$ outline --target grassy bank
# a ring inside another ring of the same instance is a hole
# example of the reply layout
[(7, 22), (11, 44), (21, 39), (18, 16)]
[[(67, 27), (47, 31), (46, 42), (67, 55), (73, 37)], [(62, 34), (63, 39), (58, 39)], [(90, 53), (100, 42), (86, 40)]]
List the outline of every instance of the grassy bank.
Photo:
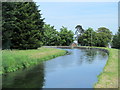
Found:
[(107, 62), (102, 73), (98, 76), (98, 81), (95, 85), (94, 87), (97, 88), (118, 88), (118, 49), (103, 48), (103, 49), (107, 49), (109, 52), (109, 57)]
[(66, 51), (58, 49), (50, 48), (40, 48), (36, 50), (11, 50), (13, 51), (9, 50), (3, 50), (2, 53), (2, 72), (0, 72), (0, 73), (4, 73), (11, 72), (15, 71), (19, 69), (28, 67), (32, 65), (40, 63), (42, 61), (49, 60), (56, 57), (61, 56), (66, 54)]

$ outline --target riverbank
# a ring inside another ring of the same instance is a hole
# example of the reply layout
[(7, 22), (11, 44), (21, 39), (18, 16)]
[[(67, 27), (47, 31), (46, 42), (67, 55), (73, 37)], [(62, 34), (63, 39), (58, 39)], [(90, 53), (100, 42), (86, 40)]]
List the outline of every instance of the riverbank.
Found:
[(43, 48), (40, 48), (36, 50), (11, 50), (13, 51), (9, 50), (2, 50), (2, 72), (0, 72), (0, 73), (4, 74), (3, 73), (13, 72), (18, 70), (19, 69), (30, 67), (32, 65), (38, 64), (43, 61), (52, 59), (59, 56), (65, 55), (67, 52), (64, 50), (57, 49), (51, 48), (47, 48), (41, 47)]
[[(98, 81), (94, 86), (94, 88), (118, 88), (118, 85), (119, 85), (120, 88), (120, 84), (118, 84), (118, 55), (118, 51), (120, 50), (111, 48), (99, 47), (95, 47), (91, 46), (93, 47), (87, 46), (80, 46), (76, 47), (64, 46), (54, 46), (51, 48), (74, 48), (87, 49), (85, 48), (90, 49), (97, 49), (105, 52), (108, 53), (108, 59), (106, 64), (104, 68), (102, 73), (98, 76)], [(52, 46), (47, 47), (49, 48)], [(120, 77), (120, 72), (119, 74)], [(119, 70), (120, 71), (120, 67)]]
[(98, 76), (98, 81), (95, 85), (94, 88), (118, 88), (118, 49), (107, 48), (103, 48), (101, 49), (105, 49), (109, 51), (109, 57), (107, 62), (104, 68), (102, 73)]
[[(17, 70), (21, 68), (25, 68), (31, 66), (31, 65), (40, 63), (42, 61), (51, 59), (55, 57), (65, 55), (66, 51), (61, 50), (57, 49), (53, 49), (56, 48), (72, 48), (67, 46), (65, 47), (51, 47), (53, 48), (49, 47), (45, 48), (43, 47), (37, 50), (15, 50), (11, 51), (9, 50), (5, 50), (1, 51), (3, 52), (3, 71), (2, 73), (8, 72), (12, 72)], [(118, 86), (118, 82), (117, 84), (118, 80), (118, 49), (107, 48), (97, 47), (74, 47), (77, 48), (86, 49), (84, 48), (93, 49), (97, 49), (107, 52), (108, 50), (109, 57), (107, 62), (104, 68), (102, 73), (98, 76), (98, 81), (94, 86), (94, 88), (117, 88)]]
[[(108, 59), (106, 64), (104, 68), (102, 73), (99, 75), (98, 76), (98, 81), (94, 86), (94, 88), (116, 88), (120, 87), (118, 83), (118, 51), (120, 50), (111, 48), (99, 47), (89, 46), (85, 47), (87, 46), (83, 46), (81, 47), (75, 47), (78, 48), (83, 48), (96, 49), (106, 52), (108, 55)], [(120, 69), (119, 70), (120, 72)], [(120, 77), (120, 74), (119, 75)]]

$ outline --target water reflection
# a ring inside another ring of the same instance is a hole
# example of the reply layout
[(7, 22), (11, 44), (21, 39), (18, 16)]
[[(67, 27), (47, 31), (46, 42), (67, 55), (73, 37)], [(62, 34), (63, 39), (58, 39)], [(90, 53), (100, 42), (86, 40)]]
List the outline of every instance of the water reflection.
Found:
[(85, 53), (87, 60), (86, 58), (86, 62), (91, 64), (91, 62), (92, 64), (95, 59), (96, 55), (98, 51), (94, 50), (89, 50), (87, 49), (85, 50), (86, 54)]
[(106, 62), (107, 58), (107, 54), (101, 51), (96, 50), (80, 49), (64, 49), (70, 52), (72, 54), (59, 57), (56, 58), (45, 62), (38, 65), (37, 66), (15, 72), (7, 74), (3, 76), (3, 87), (6, 88), (92, 88), (95, 82), (97, 82), (97, 75), (99, 75), (103, 68)]
[(64, 49), (73, 53), (71, 55), (67, 55), (65, 56), (59, 57), (50, 61), (48, 61), (44, 63), (45, 69), (45, 76), (46, 80), (45, 81), (44, 88), (92, 88), (95, 82), (97, 82), (97, 75), (99, 75), (103, 68), (106, 62), (107, 58), (107, 54), (104, 54), (106, 56), (102, 56), (102, 53), (104, 53), (104, 52), (96, 50), (80, 49)]
[[(107, 57), (107, 53), (102, 52), (104, 51), (99, 51), (95, 49), (90, 49), (92, 50), (88, 49), (80, 50), (85, 53), (84, 54), (83, 56), (80, 56), (80, 59), (81, 65), (84, 60), (85, 62), (91, 64), (96, 60), (105, 60), (101, 58), (107, 58), (106, 55)], [(96, 59), (99, 58), (101, 59)]]
[(45, 65), (41, 63), (41, 64), (35, 67), (32, 67), (28, 69), (21, 70), (11, 73), (4, 75), (3, 74), (2, 83), (3, 81), (2, 86), (4, 88), (42, 88), (44, 83), (44, 66), (42, 65)]

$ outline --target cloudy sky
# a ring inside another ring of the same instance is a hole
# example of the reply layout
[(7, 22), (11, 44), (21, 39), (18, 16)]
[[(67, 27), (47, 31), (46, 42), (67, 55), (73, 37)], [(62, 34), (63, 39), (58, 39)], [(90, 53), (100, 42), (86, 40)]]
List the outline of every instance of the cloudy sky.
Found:
[[(48, 2), (45, 0), (46, 2), (36, 2), (38, 6), (39, 5), (40, 5), (39, 8), (41, 11), (43, 19), (44, 17), (46, 23), (55, 26), (55, 27), (59, 32), (59, 29), (63, 26), (64, 26), (73, 31), (75, 31), (75, 26), (79, 24), (82, 25), (83, 28), (86, 29), (90, 27), (94, 29), (95, 31), (98, 28), (103, 26), (109, 28), (113, 33), (114, 35), (117, 31), (118, 25), (118, 2)], [(114, 1), (116, 0), (112, 0)]]

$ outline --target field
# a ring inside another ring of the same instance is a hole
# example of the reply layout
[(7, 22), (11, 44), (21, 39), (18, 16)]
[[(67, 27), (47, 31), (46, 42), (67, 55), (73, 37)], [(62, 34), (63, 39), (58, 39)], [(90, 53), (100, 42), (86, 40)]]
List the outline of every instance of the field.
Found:
[[(38, 64), (43, 61), (48, 60), (49, 60), (58, 56), (61, 56), (66, 54), (66, 51), (58, 49), (50, 48), (40, 48), (36, 50), (11, 50), (13, 51), (9, 50), (3, 50), (2, 53), (2, 70), (1, 74), (2, 73), (12, 72), (22, 68), (30, 67), (32, 65)], [(104, 68), (102, 73), (98, 76), (98, 81), (94, 86), (94, 88), (118, 88), (118, 85), (119, 85), (118, 82), (118, 51), (120, 50), (116, 49), (108, 48), (104, 48), (102, 49), (107, 49), (109, 52), (109, 57), (107, 62)], [(96, 47), (91, 47), (94, 48), (98, 48)], [(120, 67), (119, 70), (120, 72)], [(120, 74), (119, 75), (120, 77)]]
[(98, 81), (95, 85), (94, 87), (97, 88), (118, 88), (118, 49), (103, 48), (103, 49), (107, 49), (109, 52), (109, 57), (107, 62), (102, 73), (98, 76)]
[(40, 48), (36, 50), (2, 50), (2, 72), (0, 72), (1, 73), (13, 72), (19, 69), (28, 67), (32, 65), (38, 64), (43, 61), (52, 59), (53, 58), (67, 54), (66, 53), (66, 51), (58, 49), (50, 48)]

